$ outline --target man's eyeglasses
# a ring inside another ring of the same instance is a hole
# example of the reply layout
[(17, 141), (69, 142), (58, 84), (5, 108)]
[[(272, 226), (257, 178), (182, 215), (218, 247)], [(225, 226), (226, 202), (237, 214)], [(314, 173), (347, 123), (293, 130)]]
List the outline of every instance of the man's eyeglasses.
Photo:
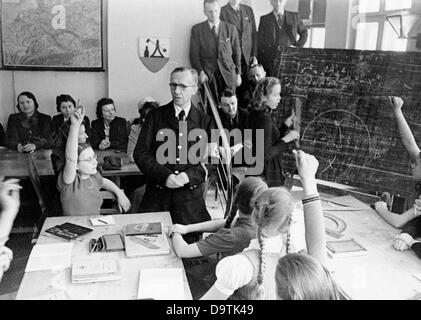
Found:
[(97, 155), (97, 154), (92, 155), (94, 156), (87, 158), (89, 159), (79, 159), (79, 161), (89, 161), (87, 162), (94, 160), (95, 159), (96, 160), (98, 156)]
[(179, 83), (170, 83), (169, 85), (171, 89), (172, 90), (176, 90), (177, 87), (181, 88), (179, 89), (181, 90), (185, 90), (189, 87), (195, 87), (192, 85), (186, 85)]

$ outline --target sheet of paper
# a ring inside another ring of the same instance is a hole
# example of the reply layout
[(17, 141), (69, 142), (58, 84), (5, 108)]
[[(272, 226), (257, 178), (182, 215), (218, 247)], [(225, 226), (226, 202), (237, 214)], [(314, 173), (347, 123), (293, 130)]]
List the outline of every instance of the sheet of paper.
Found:
[(152, 298), (158, 300), (186, 300), (184, 289), (183, 272), (181, 268), (155, 268), (153, 269), (141, 269), (139, 277), (138, 299), (145, 299)]
[(106, 216), (102, 216), (90, 218), (91, 224), (94, 226), (100, 226), (115, 225), (115, 221), (113, 217), (110, 215)]
[(26, 267), (25, 272), (65, 268), (70, 267), (71, 263), (71, 257), (73, 246), (73, 242), (68, 242), (66, 243), (59, 243), (49, 244), (35, 245), (32, 250)]

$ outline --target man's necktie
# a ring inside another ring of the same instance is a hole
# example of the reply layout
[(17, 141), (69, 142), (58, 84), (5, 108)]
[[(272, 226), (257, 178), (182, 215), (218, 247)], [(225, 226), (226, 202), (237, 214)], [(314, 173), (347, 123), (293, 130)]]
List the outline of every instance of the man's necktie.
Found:
[(276, 17), (279, 28), (282, 28), (283, 24), (283, 16), (280, 14), (279, 13)]
[(179, 113), (178, 118), (179, 121), (184, 121), (185, 113), (185, 111), (183, 110)]
[(215, 24), (212, 28), (212, 32), (214, 36), (216, 42), (218, 39), (218, 34), (216, 30), (216, 28)]

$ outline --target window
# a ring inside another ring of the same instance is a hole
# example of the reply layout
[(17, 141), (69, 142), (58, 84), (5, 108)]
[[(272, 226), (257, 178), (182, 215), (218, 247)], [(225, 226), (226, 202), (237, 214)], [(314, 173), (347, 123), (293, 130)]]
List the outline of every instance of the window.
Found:
[(309, 36), (307, 41), (305, 45), (303, 46), (306, 48), (324, 48), (325, 40), (325, 34), (326, 28), (324, 27), (311, 27), (313, 28), (309, 28)]
[(360, 0), (359, 3), (359, 13), (363, 13), (378, 12), (380, 9), (380, 0)]
[(392, 27), (391, 27), (389, 23), (385, 23), (384, 25), (383, 38), (381, 48), (382, 50), (401, 51), (406, 51), (407, 45), (407, 39), (398, 39), (396, 34)]
[(385, 10), (387, 11), (391, 10), (395, 10), (408, 9), (412, 7), (412, 0), (398, 0), (400, 1), (392, 0), (385, 0)]
[(361, 50), (381, 50), (406, 51), (408, 42), (407, 39), (399, 39), (387, 21), (386, 16), (403, 9), (412, 9), (412, 0), (358, 0), (356, 13), (357, 21), (350, 36), (351, 46), (354, 40), (354, 48)]
[(357, 28), (356, 40), (355, 49), (362, 50), (376, 50), (377, 41), (378, 35), (379, 24), (376, 22), (370, 22), (368, 23), (358, 23)]
[(308, 37), (307, 41), (304, 46), (306, 48), (325, 48), (325, 33), (326, 29), (325, 27), (326, 5), (326, 0), (299, 0), (299, 13), (304, 23), (308, 29)]

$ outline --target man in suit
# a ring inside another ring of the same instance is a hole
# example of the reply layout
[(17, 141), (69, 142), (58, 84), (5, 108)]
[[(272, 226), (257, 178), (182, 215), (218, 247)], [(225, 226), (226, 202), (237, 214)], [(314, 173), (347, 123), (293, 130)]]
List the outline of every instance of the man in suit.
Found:
[[(203, 197), (203, 184), (206, 179), (206, 170), (202, 161), (198, 162), (191, 161), (190, 156), (183, 160), (183, 151), (187, 154), (196, 141), (191, 141), (189, 133), (198, 129), (206, 131), (207, 138), (211, 136), (210, 132), (213, 125), (211, 118), (193, 105), (191, 99), (197, 90), (198, 75), (194, 69), (181, 67), (175, 69), (171, 74), (170, 83), (171, 93), (173, 100), (168, 104), (150, 111), (143, 126), (134, 151), (134, 159), (139, 168), (144, 174), (146, 178), (146, 191), (140, 207), (140, 212), (170, 211), (173, 223), (186, 224), (203, 222), (210, 219)], [(196, 242), (200, 235), (194, 234), (185, 237), (186, 242)], [(167, 149), (169, 154), (165, 155), (165, 146), (171, 146), (175, 149)], [(182, 125), (186, 126), (186, 131), (181, 130)]]
[(258, 82), (265, 77), (266, 77), (266, 73), (262, 65), (260, 64), (252, 64), (248, 69), (248, 80), (247, 85), (241, 93), (242, 94), (237, 94), (240, 107), (245, 108), (251, 108), (252, 96), (255, 88)]
[(278, 46), (287, 47), (291, 46), (302, 47), (307, 40), (308, 35), (308, 31), (299, 18), (298, 13), (286, 11), (285, 6), (287, 0), (270, 0), (273, 10), (273, 11), (261, 17), (258, 32), (258, 40), (259, 44), (258, 51), (258, 59), (270, 76), (276, 75), (273, 69)]
[[(229, 88), (233, 90), (241, 84), (241, 54), (240, 41), (236, 27), (232, 25), (220, 20), (220, 5), (218, 0), (204, 0), (204, 13), (207, 17), (207, 21), (194, 25), (191, 31), (190, 54), (191, 66), (199, 72), (199, 82), (210, 81), (217, 85), (217, 90), (213, 93), (216, 101), (225, 88)], [(214, 88), (212, 83), (211, 88)]]
[(221, 8), (221, 12), (220, 19), (228, 23), (235, 25), (240, 39), (241, 53), (242, 51), (241, 65), (243, 73), (242, 84), (237, 89), (237, 95), (240, 97), (244, 95), (249, 85), (248, 80), (248, 75), (246, 72), (249, 66), (257, 63), (257, 31), (254, 14), (252, 8), (246, 5), (240, 4), (241, 0), (230, 0), (227, 4)]

